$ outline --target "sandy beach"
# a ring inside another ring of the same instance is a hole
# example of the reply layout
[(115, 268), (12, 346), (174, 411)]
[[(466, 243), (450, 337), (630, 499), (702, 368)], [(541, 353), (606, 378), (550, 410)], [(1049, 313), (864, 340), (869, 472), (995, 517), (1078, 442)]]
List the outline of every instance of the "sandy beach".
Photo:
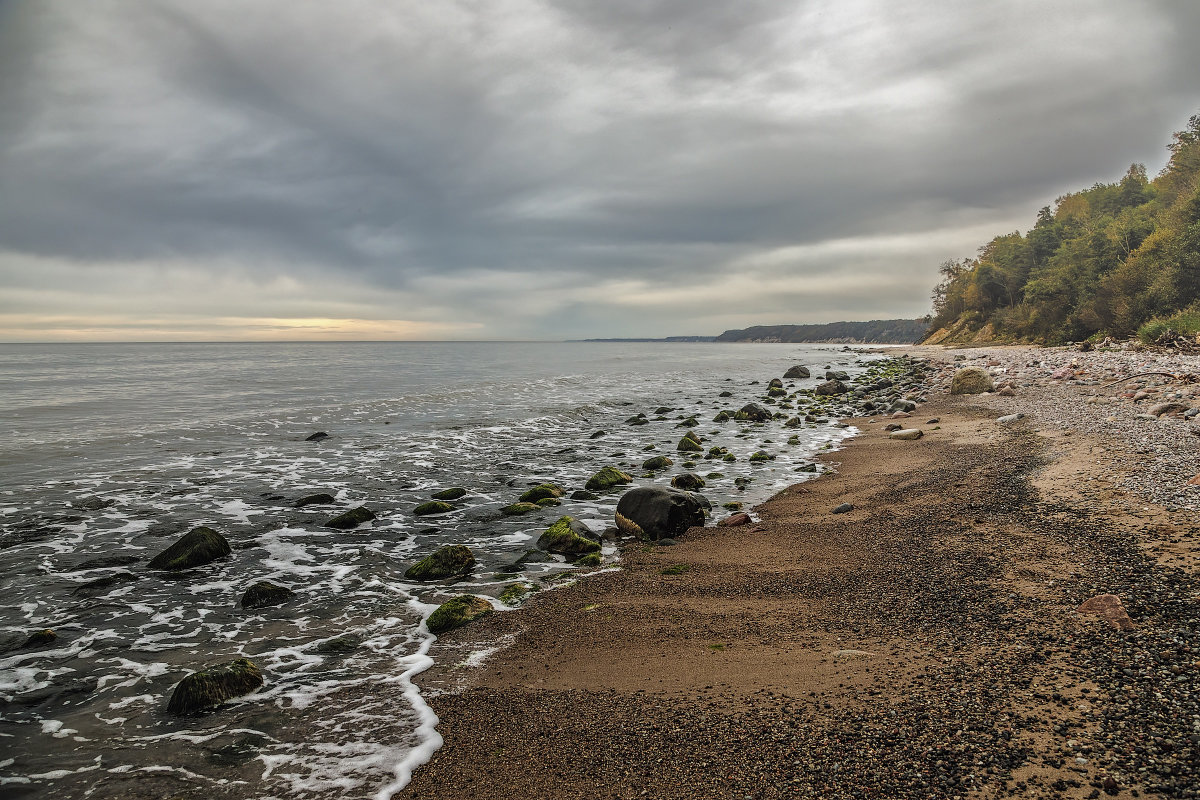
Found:
[[(756, 509), (749, 526), (694, 528), (670, 548), (626, 540), (619, 571), (602, 572), (562, 589), (540, 592), (516, 612), (495, 614), (440, 638), (433, 651), (439, 665), (420, 678), (446, 742), (397, 798), (606, 798), (1195, 797), (1200, 796), (1200, 610), (1197, 577), (1196, 487), (1185, 483), (1200, 467), (1186, 409), (1195, 405), (1192, 382), (1151, 376), (1113, 386), (1102, 385), (1149, 364), (1177, 374), (1200, 372), (1196, 364), (1170, 356), (1006, 348), (953, 351), (914, 349), (942, 363), (943, 387), (957, 365), (984, 366), (1012, 395), (951, 396), (940, 388), (902, 424), (924, 430), (915, 442), (888, 438), (885, 417), (852, 420), (863, 433), (824, 460), (836, 471), (788, 489)], [(1103, 616), (1080, 606), (1102, 595), (1116, 595), (1122, 605)], [(1151, 416), (1149, 407), (1166, 399), (1182, 407)]]

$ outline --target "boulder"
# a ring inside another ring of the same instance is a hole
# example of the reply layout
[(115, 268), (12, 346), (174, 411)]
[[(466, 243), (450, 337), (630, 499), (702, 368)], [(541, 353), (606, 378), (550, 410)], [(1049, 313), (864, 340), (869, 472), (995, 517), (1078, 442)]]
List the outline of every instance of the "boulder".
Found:
[(741, 421), (764, 422), (768, 422), (773, 418), (771, 412), (755, 403), (748, 403), (735, 413), (735, 419)]
[(701, 496), (679, 490), (660, 487), (643, 487), (630, 490), (621, 497), (616, 510), (616, 524), (623, 533), (654, 541), (665, 538), (674, 538), (690, 528), (704, 525), (704, 509), (708, 503)]
[(318, 442), (323, 440), (329, 438), (329, 434), (323, 431), (319, 431), (306, 437), (305, 441), (312, 442)]
[(536, 504), (519, 502), (504, 507), (500, 509), (500, 513), (505, 516), (516, 516), (525, 514), (540, 510), (541, 507)]
[(601, 546), (593, 539), (595, 535), (584, 525), (570, 516), (564, 516), (551, 525), (539, 538), (536, 544), (537, 548), (548, 552), (571, 556), (577, 556), (599, 551)]
[(757, 451), (748, 458), (751, 463), (760, 463), (776, 459), (775, 456), (763, 451)]
[(1176, 416), (1180, 416), (1190, 408), (1185, 404), (1176, 402), (1163, 402), (1155, 405), (1148, 409), (1148, 413), (1157, 417), (1165, 415)]
[(659, 470), (668, 468), (674, 464), (673, 460), (665, 456), (659, 455), (646, 460), (642, 465), (643, 469), (650, 470)]
[(849, 391), (849, 388), (841, 381), (837, 379), (830, 379), (818, 385), (813, 391), (816, 396), (833, 396), (843, 394)]
[(671, 485), (676, 488), (686, 491), (693, 491), (704, 487), (706, 483), (704, 479), (692, 473), (683, 473), (672, 478)]
[(334, 496), (328, 493), (317, 493), (302, 497), (295, 501), (294, 508), (302, 508), (313, 505), (320, 505), (333, 504), (335, 500)]
[(778, 378), (774, 378), (769, 381), (768, 385), (768, 389), (774, 388), (778, 388), (782, 389), (783, 385), (782, 380)]
[(245, 609), (265, 607), (279, 605), (287, 602), (295, 594), (291, 589), (266, 581), (261, 581), (252, 585), (245, 591), (240, 600), (241, 605)]
[(437, 635), (462, 626), (489, 613), (493, 610), (491, 604), (485, 599), (471, 595), (464, 594), (450, 600), (438, 607), (426, 620), (426, 626), (431, 633)]
[(915, 440), (923, 437), (923, 431), (919, 429), (900, 429), (891, 432), (889, 435), (889, 439), (906, 440)]
[(535, 503), (547, 498), (560, 498), (566, 494), (563, 488), (551, 483), (543, 483), (529, 489), (520, 496), (519, 502), (526, 503)]
[(605, 466), (591, 477), (585, 485), (586, 489), (594, 491), (603, 491), (620, 485), (633, 483), (632, 476), (611, 466)]
[(827, 370), (825, 374), (826, 381), (837, 381), (842, 382), (851, 380), (847, 372), (839, 370)]
[(444, 501), (452, 501), (460, 499), (468, 494), (464, 487), (451, 487), (432, 494), (431, 497), (433, 500)]
[(257, 665), (245, 658), (192, 673), (177, 684), (167, 706), (168, 713), (179, 715), (190, 715), (219, 705), (226, 700), (253, 692), (263, 684), (263, 679)]
[(950, 393), (955, 395), (964, 394), (977, 394), (992, 391), (994, 386), (991, 376), (985, 369), (978, 367), (968, 367), (956, 371), (952, 379)]
[(471, 550), (464, 545), (449, 545), (440, 548), (411, 566), (403, 575), (409, 580), (430, 581), (465, 576), (474, 568), (476, 561)]
[(432, 500), (421, 504), (413, 509), (413, 514), (417, 516), (425, 516), (446, 513), (455, 510), (456, 507), (448, 503), (436, 500)]
[(747, 513), (740, 512), (732, 514), (716, 524), (720, 527), (733, 527), (751, 524), (753, 520)]
[(228, 541), (216, 531), (205, 526), (200, 526), (193, 529), (149, 562), (149, 569), (175, 571), (187, 569), (209, 563), (217, 559), (231, 555), (232, 551)]
[(324, 527), (346, 530), (352, 529), (363, 523), (375, 519), (374, 513), (364, 506), (360, 506), (335, 517), (324, 523)]
[(783, 377), (786, 379), (798, 379), (809, 378), (811, 375), (810, 370), (804, 366), (797, 365), (789, 369), (785, 372)]

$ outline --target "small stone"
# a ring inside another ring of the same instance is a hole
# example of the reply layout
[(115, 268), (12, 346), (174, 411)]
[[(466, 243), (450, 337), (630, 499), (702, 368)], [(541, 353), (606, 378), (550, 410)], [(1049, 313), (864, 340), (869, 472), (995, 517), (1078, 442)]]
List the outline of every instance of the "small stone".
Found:
[(318, 442), (323, 440), (329, 438), (329, 434), (323, 431), (318, 431), (306, 437), (305, 441), (312, 442)]
[(450, 501), (457, 500), (465, 496), (467, 492), (464, 487), (452, 487), (437, 492), (431, 495), (432, 500), (445, 501)]
[(364, 506), (360, 506), (335, 517), (325, 523), (323, 527), (346, 530), (352, 529), (363, 523), (375, 519), (374, 513)]
[(718, 527), (734, 527), (750, 524), (754, 521), (746, 512), (741, 512), (733, 514), (717, 523)]
[(31, 649), (46, 646), (55, 642), (59, 638), (53, 629), (45, 629), (36, 632), (28, 636), (18, 649)]
[(919, 429), (903, 429), (892, 431), (889, 435), (889, 439), (906, 440), (915, 440), (923, 437), (923, 431)]
[(335, 500), (334, 496), (328, 493), (318, 493), (302, 497), (295, 501), (294, 508), (303, 508), (312, 505), (320, 505), (333, 504)]
[(446, 513), (455, 510), (456, 507), (448, 503), (436, 500), (432, 500), (419, 505), (413, 510), (413, 514), (417, 516), (425, 516)]
[(849, 503), (842, 503), (833, 509), (832, 513), (837, 514), (841, 514), (849, 512), (853, 510), (854, 506)]

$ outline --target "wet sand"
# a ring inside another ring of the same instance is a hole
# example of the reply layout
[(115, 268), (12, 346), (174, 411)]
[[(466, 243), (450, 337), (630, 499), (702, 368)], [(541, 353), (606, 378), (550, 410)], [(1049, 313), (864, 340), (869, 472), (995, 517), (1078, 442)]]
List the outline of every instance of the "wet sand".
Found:
[[(439, 639), (433, 654), (440, 665), (420, 678), (446, 743), (397, 798), (803, 798), (1197, 796), (1200, 745), (1197, 683), (1197, 586), (1194, 560), (1168, 567), (1155, 547), (1195, 552), (1194, 516), (1169, 512), (1126, 494), (1119, 486), (1124, 455), (1110, 443), (1102, 459), (1095, 440), (1021, 423), (999, 426), (985, 399), (937, 395), (904, 423), (925, 429), (920, 441), (892, 441), (882, 429), (887, 419), (855, 421), (865, 433), (826, 459), (837, 472), (786, 490), (754, 511), (762, 521), (744, 527), (693, 529), (670, 548), (629, 541), (622, 546), (622, 569), (537, 595), (517, 612), (493, 615)], [(1136, 627), (1128, 632), (1075, 609), (1089, 597), (1118, 594)], [(503, 643), (480, 667), (469, 653)], [(831, 513), (842, 502), (855, 506), (849, 513)]]

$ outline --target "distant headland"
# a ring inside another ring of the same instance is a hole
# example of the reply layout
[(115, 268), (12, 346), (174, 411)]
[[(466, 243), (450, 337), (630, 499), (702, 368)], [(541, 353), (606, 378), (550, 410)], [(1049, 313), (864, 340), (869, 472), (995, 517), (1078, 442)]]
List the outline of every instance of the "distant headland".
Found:
[(728, 330), (717, 336), (675, 336), (658, 339), (650, 338), (611, 338), (582, 340), (589, 342), (766, 342), (793, 343), (885, 344), (912, 344), (924, 337), (928, 331), (928, 323), (922, 320), (908, 319), (896, 319), (859, 322), (838, 322), (822, 324), (797, 324), (762, 326)]

